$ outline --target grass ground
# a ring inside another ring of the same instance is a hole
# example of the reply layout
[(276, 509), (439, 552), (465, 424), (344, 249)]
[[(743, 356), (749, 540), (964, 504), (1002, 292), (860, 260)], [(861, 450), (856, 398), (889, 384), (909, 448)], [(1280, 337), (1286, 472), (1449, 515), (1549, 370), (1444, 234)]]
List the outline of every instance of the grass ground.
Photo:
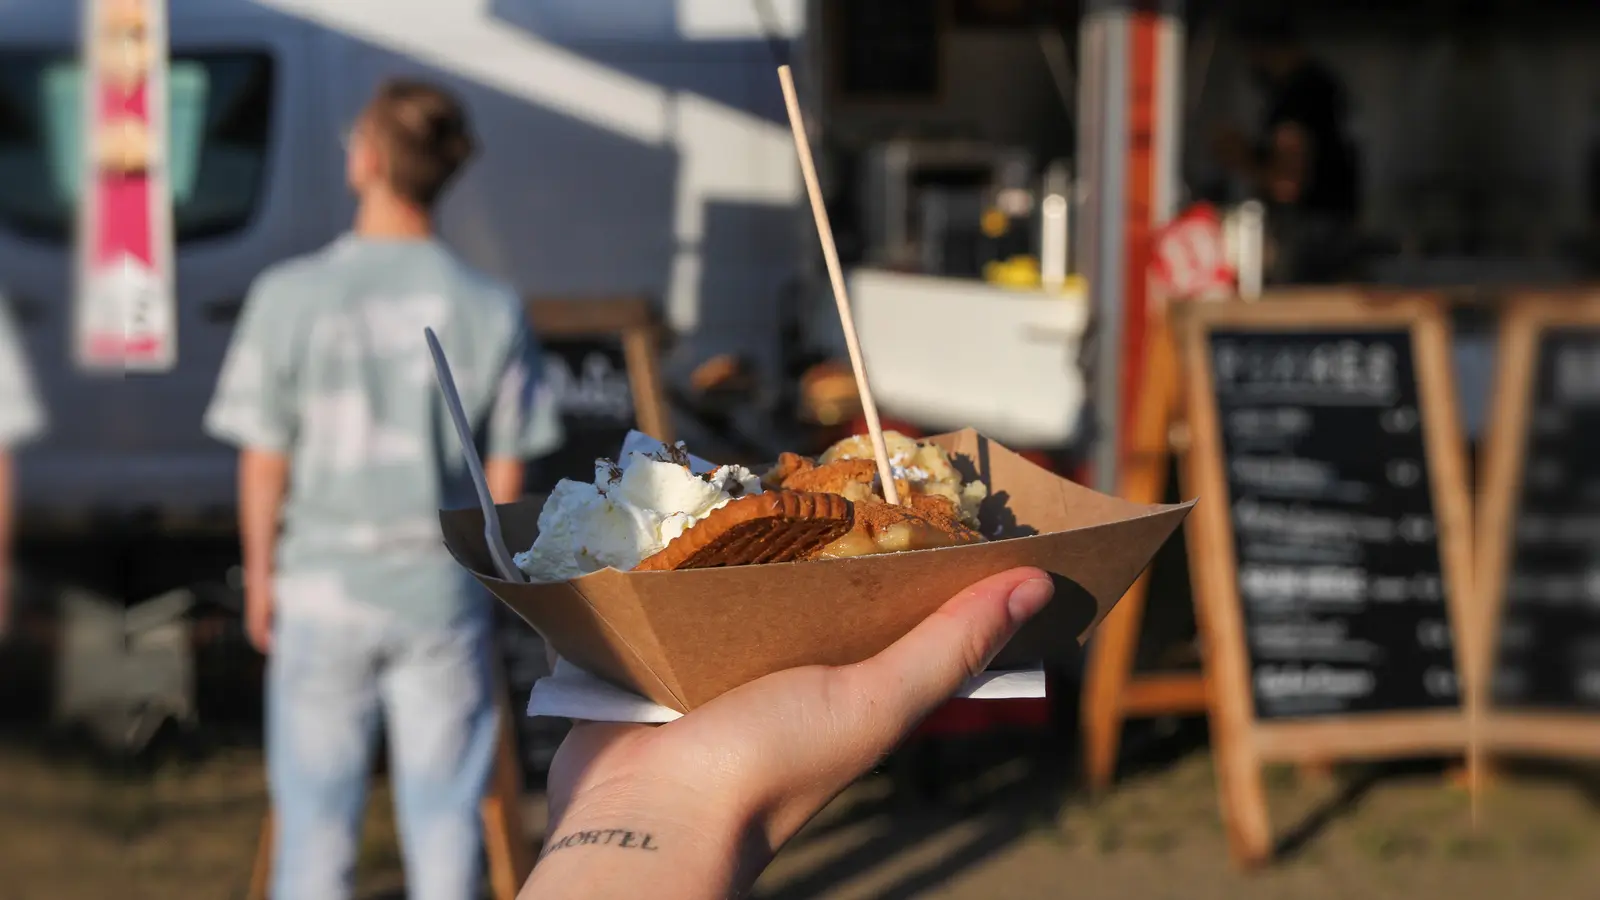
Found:
[[(1286, 837), (1312, 823), (1273, 869), (1253, 876), (1238, 875), (1229, 865), (1207, 753), (1195, 747), (1128, 776), (1111, 795), (1093, 803), (1074, 792), (1063, 753), (1042, 746), (1018, 752), (1017, 742), (1000, 739), (960, 746), (939, 763), (942, 797), (926, 800), (890, 773), (875, 773), (839, 799), (780, 856), (757, 887), (762, 900), (813, 898), (1153, 898), (1254, 900), (1360, 898), (1536, 898), (1551, 900), (1600, 896), (1600, 779), (1579, 769), (1512, 774), (1497, 783), (1484, 802), (1483, 827), (1472, 830), (1466, 797), (1428, 768), (1391, 771), (1368, 784), (1372, 771), (1347, 772), (1331, 782), (1303, 782), (1290, 771), (1271, 771), (1268, 780), (1275, 828)], [(244, 896), (265, 801), (260, 752), (246, 742), (214, 746), (190, 760), (169, 760), (140, 770), (120, 769), (31, 739), (0, 741), (0, 900), (72, 900), (104, 897), (221, 900)], [(375, 781), (359, 871), (362, 898), (403, 898), (403, 881), (386, 786)], [(543, 831), (542, 804), (529, 798), (530, 840)]]

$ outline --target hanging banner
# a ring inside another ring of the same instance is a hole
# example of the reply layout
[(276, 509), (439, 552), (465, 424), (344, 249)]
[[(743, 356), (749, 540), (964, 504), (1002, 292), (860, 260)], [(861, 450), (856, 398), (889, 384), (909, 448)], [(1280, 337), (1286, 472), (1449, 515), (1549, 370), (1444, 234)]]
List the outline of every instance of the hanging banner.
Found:
[(87, 369), (156, 372), (170, 370), (176, 363), (176, 300), (174, 287), (171, 195), (164, 163), (168, 147), (166, 0), (84, 0), (83, 56), (86, 69), (84, 106), (86, 187), (80, 194), (75, 350), (79, 365)]

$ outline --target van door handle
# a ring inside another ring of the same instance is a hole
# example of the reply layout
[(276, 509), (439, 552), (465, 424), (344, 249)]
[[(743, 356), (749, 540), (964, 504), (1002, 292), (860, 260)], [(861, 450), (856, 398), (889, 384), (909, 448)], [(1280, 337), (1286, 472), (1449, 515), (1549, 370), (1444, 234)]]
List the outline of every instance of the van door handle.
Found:
[(208, 321), (217, 324), (232, 324), (239, 318), (244, 302), (241, 296), (211, 301), (203, 305), (202, 309)]

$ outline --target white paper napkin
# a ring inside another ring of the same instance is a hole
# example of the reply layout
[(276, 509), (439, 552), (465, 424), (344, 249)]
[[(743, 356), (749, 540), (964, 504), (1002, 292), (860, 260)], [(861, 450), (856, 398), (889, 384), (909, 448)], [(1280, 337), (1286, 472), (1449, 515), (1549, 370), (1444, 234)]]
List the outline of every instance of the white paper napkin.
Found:
[[(610, 684), (563, 660), (558, 660), (552, 674), (538, 680), (533, 686), (527, 708), (528, 717), (546, 716), (597, 721), (660, 724), (680, 718), (682, 713), (654, 703), (646, 698)], [(1046, 679), (1042, 668), (988, 672), (967, 682), (957, 693), (957, 697), (976, 699), (1042, 698), (1046, 696)]]

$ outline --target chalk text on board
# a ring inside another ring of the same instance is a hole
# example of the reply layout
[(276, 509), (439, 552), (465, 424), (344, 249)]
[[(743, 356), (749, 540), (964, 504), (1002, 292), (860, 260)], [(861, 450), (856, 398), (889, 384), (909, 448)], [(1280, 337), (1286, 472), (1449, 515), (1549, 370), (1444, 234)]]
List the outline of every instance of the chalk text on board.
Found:
[(565, 359), (553, 354), (547, 356), (545, 368), (546, 381), (552, 391), (559, 409), (568, 414), (608, 418), (631, 422), (634, 410), (630, 386), (626, 371), (619, 369), (602, 353), (589, 353), (583, 359), (580, 372), (574, 372)]

